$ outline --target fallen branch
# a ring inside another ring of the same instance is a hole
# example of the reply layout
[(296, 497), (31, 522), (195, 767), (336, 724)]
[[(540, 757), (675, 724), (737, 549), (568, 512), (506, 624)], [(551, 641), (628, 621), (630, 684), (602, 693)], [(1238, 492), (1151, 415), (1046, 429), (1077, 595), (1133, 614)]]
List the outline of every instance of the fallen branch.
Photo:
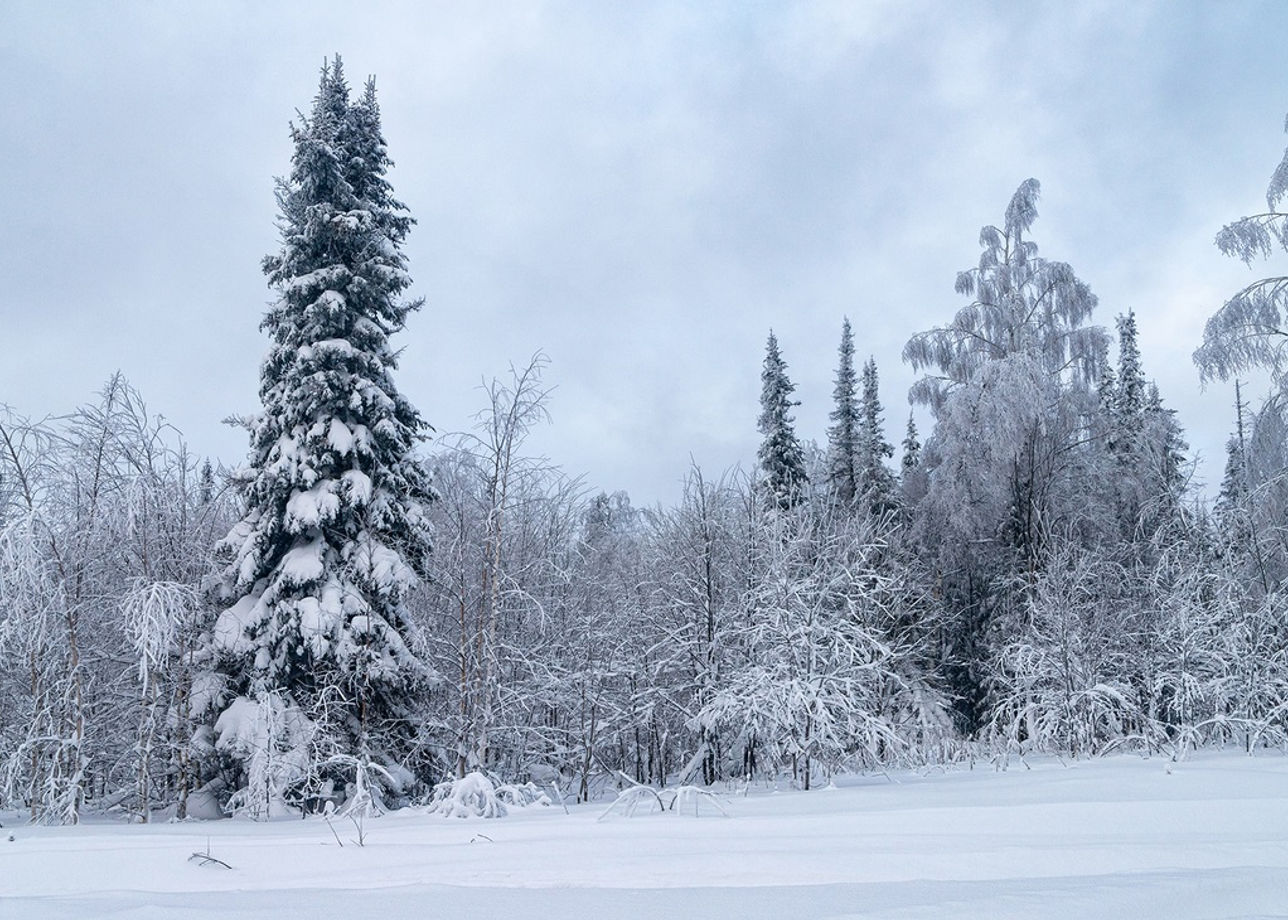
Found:
[(187, 861), (200, 860), (199, 865), (205, 866), (208, 865), (216, 865), (231, 870), (232, 868), (229, 864), (215, 857), (208, 853), (197, 852), (193, 852)]

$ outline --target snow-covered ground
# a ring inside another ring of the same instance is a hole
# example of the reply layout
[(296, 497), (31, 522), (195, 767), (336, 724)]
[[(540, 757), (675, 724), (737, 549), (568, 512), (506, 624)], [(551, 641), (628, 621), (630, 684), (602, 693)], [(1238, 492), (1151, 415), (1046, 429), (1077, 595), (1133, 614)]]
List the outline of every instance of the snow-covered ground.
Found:
[[(7, 818), (0, 839), (0, 918), (318, 918), (322, 917), (509, 918), (793, 918), (1163, 918), (1288, 917), (1288, 757), (1200, 754), (1184, 764), (1124, 757), (1064, 766), (1050, 761), (998, 773), (990, 768), (852, 778), (835, 789), (802, 792), (757, 790), (725, 800), (731, 817), (658, 814), (598, 819), (605, 806), (534, 808), (497, 820), (461, 820), (402, 813), (367, 821), (365, 847), (354, 845), (351, 825), (334, 822), (345, 847), (319, 818), (256, 824), (238, 821), (140, 826), (89, 824), (70, 829), (17, 826)], [(232, 869), (190, 862), (190, 853), (207, 850)]]

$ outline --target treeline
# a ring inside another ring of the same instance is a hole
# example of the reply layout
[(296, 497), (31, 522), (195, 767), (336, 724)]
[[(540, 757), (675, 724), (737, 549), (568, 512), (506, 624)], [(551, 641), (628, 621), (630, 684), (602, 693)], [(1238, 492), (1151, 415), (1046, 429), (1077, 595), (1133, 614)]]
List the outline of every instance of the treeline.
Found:
[[(1180, 755), (1201, 744), (1237, 744), (1249, 751), (1288, 745), (1288, 417), (1280, 395), (1251, 412), (1238, 397), (1223, 485), (1211, 510), (1192, 493), (1183, 431), (1145, 372), (1133, 313), (1118, 315), (1113, 335), (1091, 322), (1097, 299), (1068, 264), (1043, 258), (1031, 238), (1039, 187), (1032, 179), (1016, 190), (1000, 225), (983, 228), (979, 263), (958, 277), (959, 310), (943, 325), (911, 336), (902, 357), (925, 374), (910, 394), (934, 419), (924, 445), (910, 417), (896, 471), (872, 358), (857, 369), (853, 327), (842, 323), (829, 428), (818, 446), (795, 432), (790, 369), (772, 333), (764, 356), (757, 461), (749, 471), (690, 471), (674, 507), (635, 508), (624, 493), (598, 493), (524, 450), (526, 434), (547, 415), (543, 357), (492, 384), (475, 432), (422, 447), (425, 424), (391, 383), (397, 353), (388, 343), (418, 303), (399, 299), (410, 283), (400, 246), (412, 222), (390, 188), (374, 84), (352, 99), (338, 58), (324, 69), (314, 108), (293, 129), (297, 155), (279, 190), (284, 243), (264, 267), (279, 298), (263, 323), (271, 339), (246, 469), (224, 470), (195, 459), (119, 375), (88, 405), (68, 416), (31, 422), (10, 410), (0, 415), (0, 807), (27, 809), (34, 820), (75, 821), (84, 810), (263, 817), (303, 809), (367, 810), (452, 794), (453, 782), (479, 772), (502, 782), (534, 780), (586, 800), (606, 783), (711, 783), (788, 777), (807, 790), (841, 770), (1049, 752), (1078, 758), (1126, 748)], [(1212, 318), (1197, 358), (1202, 373), (1223, 377), (1267, 366), (1281, 379), (1280, 279), (1242, 291)], [(1274, 184), (1268, 213), (1226, 227), (1221, 248), (1249, 259), (1283, 241)]]

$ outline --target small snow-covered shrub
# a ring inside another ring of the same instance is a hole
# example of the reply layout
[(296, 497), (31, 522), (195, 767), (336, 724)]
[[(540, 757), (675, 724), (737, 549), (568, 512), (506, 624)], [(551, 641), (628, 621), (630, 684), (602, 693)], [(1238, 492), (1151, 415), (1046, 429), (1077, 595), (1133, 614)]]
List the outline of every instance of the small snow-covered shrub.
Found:
[(721, 804), (715, 794), (707, 790), (691, 785), (677, 787), (668, 808), (678, 814), (691, 814), (695, 817), (700, 817), (704, 809), (709, 813), (713, 811), (725, 817), (729, 817), (729, 813)]
[(293, 812), (292, 791), (308, 780), (314, 763), (312, 748), (317, 726), (286, 698), (275, 692), (260, 692), (254, 699), (239, 696), (224, 711), (215, 724), (216, 748), (219, 752), (236, 757), (246, 764), (246, 786), (236, 791), (225, 806), (228, 813), (261, 820)]
[(641, 814), (658, 814), (668, 812), (679, 814), (690, 814), (697, 818), (703, 813), (718, 813), (728, 818), (727, 811), (712, 792), (693, 785), (683, 785), (672, 790), (669, 802), (662, 792), (652, 786), (636, 784), (624, 789), (610, 805), (600, 814), (598, 821), (615, 814), (629, 818)]
[(532, 783), (520, 785), (498, 784), (482, 773), (472, 772), (461, 778), (448, 780), (435, 786), (430, 805), (431, 813), (449, 817), (465, 818), (470, 817), (496, 818), (505, 816), (510, 808), (522, 808), (532, 805), (547, 806), (551, 804), (549, 798)]
[(523, 808), (535, 805), (544, 807), (552, 804), (550, 797), (533, 782), (521, 784), (503, 784), (496, 787), (496, 796), (505, 804), (510, 807)]
[(324, 775), (335, 774), (336, 778), (328, 779), (320, 791), (319, 799), (326, 800), (328, 804), (338, 802), (336, 813), (344, 817), (352, 816), (363, 817), (382, 814), (389, 809), (388, 798), (391, 793), (396, 794), (402, 791), (398, 778), (385, 766), (367, 759), (345, 754), (336, 754), (322, 763), (320, 772)]
[(226, 816), (220, 804), (220, 797), (224, 785), (222, 780), (216, 779), (189, 793), (186, 802), (186, 817), (193, 820), (217, 820)]
[(602, 820), (613, 814), (619, 814), (624, 817), (633, 817), (643, 809), (644, 814), (664, 812), (666, 808), (658, 791), (650, 786), (636, 785), (623, 790), (601, 815), (597, 820)]
[(550, 786), (557, 788), (564, 780), (562, 773), (555, 767), (545, 763), (534, 762), (527, 765), (525, 771), (531, 782), (539, 785)]

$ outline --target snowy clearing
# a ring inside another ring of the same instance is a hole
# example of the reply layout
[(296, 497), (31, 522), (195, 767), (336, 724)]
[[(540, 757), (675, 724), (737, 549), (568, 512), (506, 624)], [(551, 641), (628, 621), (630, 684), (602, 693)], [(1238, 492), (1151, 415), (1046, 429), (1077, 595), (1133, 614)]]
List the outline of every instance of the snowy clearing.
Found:
[[(1205, 918), (1288, 917), (1288, 758), (1204, 753), (1180, 765), (1126, 756), (1065, 766), (1049, 761), (998, 773), (991, 768), (848, 778), (838, 788), (808, 792), (760, 790), (724, 800), (731, 817), (660, 814), (600, 818), (604, 802), (570, 809), (532, 807), (499, 820), (449, 819), (406, 811), (366, 822), (366, 847), (357, 847), (351, 823), (334, 821), (343, 849), (324, 820), (231, 821), (144, 826), (16, 827), (10, 814), (0, 841), (0, 916), (25, 918), (296, 917), (326, 916), (575, 918), (580, 917), (826, 918)], [(189, 860), (206, 849), (232, 869)]]

